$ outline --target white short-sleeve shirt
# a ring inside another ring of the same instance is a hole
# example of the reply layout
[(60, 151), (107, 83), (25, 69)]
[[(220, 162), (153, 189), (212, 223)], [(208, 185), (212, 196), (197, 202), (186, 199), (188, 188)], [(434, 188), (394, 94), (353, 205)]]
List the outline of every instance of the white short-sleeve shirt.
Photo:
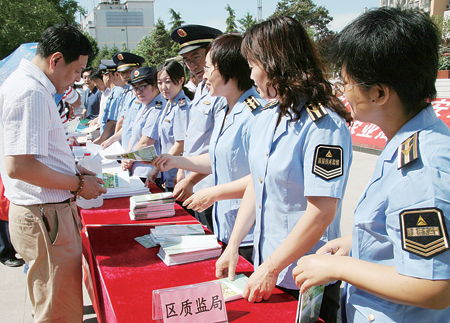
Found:
[(67, 141), (67, 137), (56, 106), (53, 96), (56, 92), (55, 87), (42, 70), (30, 61), (22, 60), (19, 66), (8, 78), (0, 88), (0, 169), (5, 188), (5, 195), (11, 202), (21, 205), (62, 202), (72, 196), (69, 191), (39, 187), (20, 180), (10, 178), (5, 171), (4, 162), (5, 156), (24, 155), (34, 155), (37, 160), (55, 171), (75, 176), (76, 170), (74, 158)]

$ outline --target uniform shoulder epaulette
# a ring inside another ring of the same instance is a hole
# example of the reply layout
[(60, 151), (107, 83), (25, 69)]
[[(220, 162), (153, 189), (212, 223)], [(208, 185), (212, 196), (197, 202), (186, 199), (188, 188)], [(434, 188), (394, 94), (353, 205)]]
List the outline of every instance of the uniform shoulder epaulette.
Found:
[(262, 109), (263, 110), (270, 108), (278, 104), (279, 103), (278, 100), (273, 100), (269, 101), (267, 104), (266, 103)]
[(323, 105), (319, 103), (320, 104), (315, 105), (313, 104), (306, 104), (306, 110), (311, 120), (315, 122), (319, 120), (323, 117), (328, 114), (327, 110), (323, 107)]
[(244, 101), (248, 108), (252, 111), (253, 111), (261, 107), (262, 106), (260, 102), (257, 100), (255, 96), (251, 95), (244, 100)]
[(405, 140), (401, 144), (398, 148), (398, 169), (399, 169), (419, 158), (418, 139), (418, 132), (416, 132)]

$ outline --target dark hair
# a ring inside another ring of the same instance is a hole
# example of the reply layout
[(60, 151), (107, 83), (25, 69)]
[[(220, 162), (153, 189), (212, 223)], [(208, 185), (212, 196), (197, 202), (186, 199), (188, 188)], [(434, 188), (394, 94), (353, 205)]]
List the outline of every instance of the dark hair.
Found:
[(343, 29), (336, 40), (336, 44), (333, 57), (338, 67), (344, 67), (347, 74), (356, 82), (363, 83), (366, 88), (376, 84), (384, 84), (390, 87), (398, 94), (407, 114), (417, 112), (427, 106), (426, 101), (436, 96), (435, 82), (438, 65), (438, 51), (439, 39), (437, 29), (428, 16), (419, 10), (404, 10), (397, 8), (379, 8), (364, 13)]
[(247, 60), (241, 53), (242, 36), (235, 34), (225, 34), (218, 37), (212, 42), (209, 54), (210, 55), (212, 64), (217, 67), (226, 84), (231, 79), (235, 79), (239, 90), (245, 91), (254, 85), (250, 77), (251, 72)]
[(98, 79), (103, 80), (103, 71), (101, 69), (97, 68), (98, 69), (91, 69), (92, 72), (91, 73), (89, 77), (92, 80)]
[(37, 54), (44, 58), (48, 57), (54, 53), (61, 52), (64, 58), (65, 63), (68, 64), (79, 59), (79, 56), (84, 55), (93, 55), (92, 47), (88, 39), (80, 30), (73, 26), (66, 24), (59, 24), (48, 28), (43, 32), (37, 47)]
[(348, 122), (352, 121), (350, 114), (345, 108), (341, 101), (333, 95), (332, 86), (324, 77), (321, 62), (315, 48), (306, 31), (298, 21), (289, 17), (275, 17), (254, 26), (244, 34), (241, 50), (244, 56), (249, 60), (259, 64), (266, 71), (269, 81), (267, 87), (273, 86), (277, 93), (281, 115), (290, 115), (294, 121), (299, 119), (302, 107), (300, 103), (305, 99), (307, 104), (317, 105), (321, 104), (334, 110)]
[(86, 72), (90, 72), (90, 74), (92, 74), (93, 68), (91, 67), (85, 67), (87, 68), (83, 68), (81, 72), (81, 75)]
[[(173, 60), (166, 62), (164, 65), (160, 66), (158, 70), (158, 74), (163, 71), (166, 71), (170, 78), (173, 83), (177, 84), (184, 79), (185, 79), (185, 72), (183, 66), (178, 62), (174, 60)], [(183, 85), (182, 88), (188, 98), (192, 100), (194, 96), (194, 93), (193, 93)]]

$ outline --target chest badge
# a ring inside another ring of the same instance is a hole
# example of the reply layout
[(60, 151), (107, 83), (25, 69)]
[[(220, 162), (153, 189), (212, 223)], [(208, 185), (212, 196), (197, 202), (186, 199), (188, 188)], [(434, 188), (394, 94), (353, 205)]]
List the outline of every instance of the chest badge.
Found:
[(202, 104), (207, 105), (211, 105), (211, 102), (206, 100), (202, 102)]
[(400, 223), (402, 247), (404, 250), (424, 258), (430, 258), (449, 249), (448, 235), (445, 224), (443, 212), (437, 208), (424, 208), (420, 209), (415, 209), (403, 210), (400, 214)]
[(343, 175), (343, 151), (342, 147), (338, 146), (326, 145), (318, 145), (315, 150), (312, 172), (316, 175), (326, 180), (330, 180), (338, 177)]

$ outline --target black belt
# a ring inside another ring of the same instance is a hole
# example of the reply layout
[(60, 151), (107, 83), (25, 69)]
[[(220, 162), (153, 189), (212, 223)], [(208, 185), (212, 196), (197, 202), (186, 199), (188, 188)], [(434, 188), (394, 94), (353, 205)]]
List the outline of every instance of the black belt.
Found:
[(69, 198), (65, 200), (60, 202), (49, 203), (45, 203), (42, 205), (51, 204), (63, 204), (70, 203), (75, 201), (75, 197), (70, 197), (72, 198)]

